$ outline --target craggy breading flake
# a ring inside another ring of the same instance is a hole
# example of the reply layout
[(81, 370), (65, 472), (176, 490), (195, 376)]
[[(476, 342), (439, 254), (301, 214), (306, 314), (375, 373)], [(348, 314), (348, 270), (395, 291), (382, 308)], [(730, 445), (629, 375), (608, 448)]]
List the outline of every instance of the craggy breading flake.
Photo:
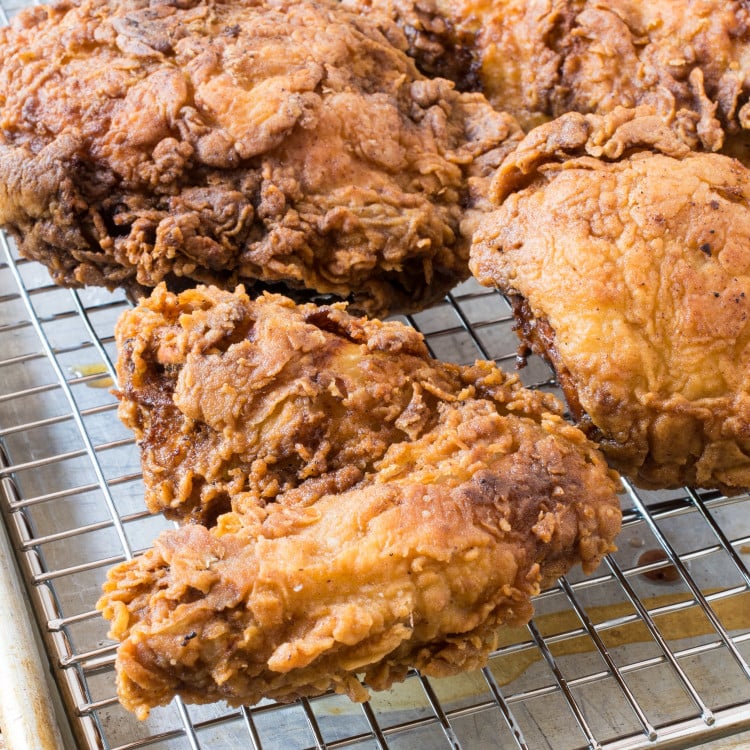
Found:
[(619, 107), (648, 106), (667, 119), (677, 119), (690, 144), (712, 150), (721, 148), (725, 135), (750, 126), (750, 10), (744, 0), (610, 0), (605, 3), (594, 0), (397, 0), (344, 0), (344, 4), (371, 16), (394, 20), (403, 28), (409, 42), (409, 51), (423, 69), (451, 76), (464, 88), (481, 89), (496, 107), (516, 115), (525, 130), (570, 111), (605, 114)]
[(122, 286), (139, 296), (164, 280), (177, 290), (203, 281), (231, 288), (238, 283), (283, 283), (292, 289), (348, 297), (362, 310), (383, 315), (390, 308), (417, 309), (437, 299), (468, 275), (468, 239), (460, 232), (465, 210), (478, 201), (483, 175), (517, 139), (518, 127), (510, 116), (494, 111), (481, 94), (460, 94), (448, 80), (424, 78), (403, 51), (407, 42), (394, 24), (386, 36), (377, 25), (329, 0), (172, 0), (152, 4), (144, 0), (65, 0), (21, 11), (0, 34), (0, 223), (13, 233), (24, 256), (43, 262), (59, 284)]

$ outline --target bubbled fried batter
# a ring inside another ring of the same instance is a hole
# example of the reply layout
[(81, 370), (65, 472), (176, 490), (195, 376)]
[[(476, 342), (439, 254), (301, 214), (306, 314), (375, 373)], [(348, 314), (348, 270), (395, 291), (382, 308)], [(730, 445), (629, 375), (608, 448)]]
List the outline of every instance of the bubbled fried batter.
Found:
[(487, 218), (472, 247), (472, 269), (481, 282), (498, 287), (514, 298), (524, 344), (547, 357), (555, 367), (572, 410), (590, 436), (598, 441), (614, 466), (645, 487), (676, 487), (684, 484), (736, 493), (750, 485), (750, 170), (724, 155), (691, 152), (658, 118), (639, 119), (634, 112), (619, 111), (606, 118), (570, 114), (532, 131), (496, 174), (492, 193), (501, 206)]
[(391, 308), (416, 309), (435, 300), (468, 274), (468, 242), (459, 229), (464, 209), (474, 203), (486, 167), (495, 165), (517, 128), (511, 117), (493, 111), (480, 94), (459, 94), (447, 80), (424, 78), (403, 51), (406, 42), (396, 26), (382, 30), (331, 0), (218, 0), (170, 0), (153, 4), (142, 0), (64, 0), (22, 11), (0, 33), (0, 224), (13, 231), (22, 254), (46, 264), (56, 282), (68, 286), (93, 285), (123, 286), (140, 295), (164, 280), (177, 289), (204, 282), (232, 288), (239, 282), (284, 283), (291, 289), (350, 297), (361, 310), (381, 314)]
[(435, 69), (435, 60), (450, 60), (440, 68), (466, 87), (480, 87), (495, 106), (515, 114), (525, 130), (570, 111), (605, 114), (618, 107), (648, 106), (665, 118), (677, 120), (690, 144), (713, 150), (721, 148), (725, 134), (750, 127), (750, 12), (744, 0), (611, 0), (605, 3), (593, 0), (343, 0), (349, 6), (396, 21), (405, 30), (411, 53), (425, 70)]
[(134, 431), (141, 450), (147, 505), (154, 512), (162, 510), (170, 517), (211, 524), (218, 514), (228, 511), (241, 495), (245, 502), (262, 503), (301, 487), (307, 498), (347, 489), (363, 478), (391, 446), (414, 440), (437, 427), (441, 417), (438, 405), (483, 399), (502, 414), (516, 407), (538, 418), (544, 411), (558, 413), (561, 405), (549, 395), (522, 390), (518, 381), (486, 361), (464, 368), (430, 359), (421, 334), (404, 324), (353, 317), (341, 306), (296, 305), (284, 296), (266, 294), (253, 301), (241, 290), (231, 293), (205, 286), (176, 295), (160, 287), (133, 310), (125, 313), (117, 324), (120, 418)]
[[(578, 562), (589, 573), (612, 547), (621, 522), (616, 477), (580, 431), (544, 409), (542, 396), (519, 388), (517, 382), (483, 366), (484, 392), (469, 369), (462, 377), (466, 393), (437, 401), (432, 419), (412, 438), (393, 443), (351, 489), (319, 496), (294, 488), (263, 507), (237, 497), (238, 511), (223, 515), (211, 530), (194, 524), (163, 533), (150, 551), (111, 570), (98, 606), (111, 622), (111, 635), (118, 640), (117, 680), (120, 702), (141, 718), (178, 695), (190, 702), (227, 701), (230, 705), (253, 704), (265, 697), (284, 701), (334, 690), (361, 701), (368, 696), (357, 675), (371, 688), (385, 689), (415, 667), (430, 676), (445, 676), (484, 665), (503, 624), (524, 624), (532, 615), (531, 597)], [(363, 413), (351, 412), (349, 419), (370, 430), (374, 423)], [(400, 371), (403, 351), (388, 351), (394, 374)], [(362, 345), (359, 356), (370, 356)]]

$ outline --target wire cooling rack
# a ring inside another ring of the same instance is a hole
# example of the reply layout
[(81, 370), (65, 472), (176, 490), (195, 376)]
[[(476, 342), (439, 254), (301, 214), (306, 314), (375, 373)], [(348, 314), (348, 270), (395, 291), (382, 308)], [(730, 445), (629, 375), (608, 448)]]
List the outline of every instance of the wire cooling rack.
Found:
[[(113, 326), (129, 304), (123, 295), (93, 288), (75, 292), (53, 286), (42, 266), (18, 258), (10, 240), (0, 234), (0, 503), (43, 646), (42, 661), (50, 663), (71, 745), (83, 748), (248, 748), (274, 750), (297, 748), (465, 748), (627, 749), (688, 747), (750, 728), (750, 498), (691, 492), (647, 493), (628, 487), (623, 495), (624, 526), (617, 551), (589, 578), (575, 571), (535, 599), (536, 617), (527, 628), (504, 631), (503, 644), (483, 671), (438, 681), (412, 673), (405, 682), (359, 706), (335, 694), (282, 706), (271, 702), (238, 710), (219, 704), (197, 707), (175, 702), (140, 723), (120, 707), (115, 697), (114, 646), (94, 606), (108, 567), (145, 549), (168, 521), (148, 513), (143, 504), (138, 452), (131, 434), (115, 417)], [(482, 356), (513, 368), (516, 345), (509, 308), (501, 296), (467, 281), (435, 309), (406, 319), (424, 333), (434, 355), (463, 363)], [(528, 386), (553, 389), (555, 385), (545, 364), (534, 358), (520, 374)]]
[[(75, 292), (53, 286), (44, 268), (18, 258), (11, 242), (0, 232), (0, 506), (38, 639), (40, 676), (52, 675), (49, 705), (28, 707), (36, 720), (48, 719), (60, 728), (62, 747), (128, 749), (140, 748), (221, 750), (240, 747), (258, 750), (449, 748), (471, 750), (522, 748), (635, 750), (691, 747), (750, 730), (750, 497), (691, 492), (649, 493), (627, 487), (622, 496), (624, 523), (618, 549), (588, 578), (575, 571), (535, 599), (536, 617), (527, 628), (503, 631), (502, 644), (485, 669), (456, 678), (433, 680), (412, 672), (405, 682), (359, 706), (335, 694), (283, 706), (270, 702), (237, 710), (219, 704), (197, 707), (174, 702), (140, 723), (120, 707), (115, 697), (114, 644), (106, 637), (107, 625), (93, 609), (109, 567), (144, 550), (168, 522), (145, 510), (137, 447), (116, 416), (113, 326), (128, 303), (123, 295), (94, 289)], [(423, 332), (434, 355), (457, 363), (486, 357), (512, 369), (517, 345), (508, 306), (499, 295), (468, 281), (436, 308), (405, 320)], [(551, 372), (533, 356), (521, 375), (527, 386), (555, 390)], [(0, 23), (26, 3), (0, 0)]]

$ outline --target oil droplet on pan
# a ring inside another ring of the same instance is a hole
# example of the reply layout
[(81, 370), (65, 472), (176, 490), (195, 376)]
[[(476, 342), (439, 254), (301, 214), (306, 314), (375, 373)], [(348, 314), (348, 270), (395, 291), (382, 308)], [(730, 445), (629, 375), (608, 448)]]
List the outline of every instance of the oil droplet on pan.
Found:
[[(679, 573), (673, 565), (669, 564), (655, 569), (644, 572), (642, 575), (652, 581), (667, 583), (672, 583), (680, 579)], [(668, 561), (668, 555), (661, 549), (648, 549), (639, 556), (637, 563), (639, 565), (648, 565), (659, 562)]]
[[(94, 363), (92, 364), (77, 364), (70, 367), (70, 371), (74, 376), (82, 378), (107, 373), (107, 367), (102, 363)], [(96, 378), (86, 381), (86, 386), (92, 388), (111, 388), (114, 384), (112, 378), (107, 375), (106, 377)]]

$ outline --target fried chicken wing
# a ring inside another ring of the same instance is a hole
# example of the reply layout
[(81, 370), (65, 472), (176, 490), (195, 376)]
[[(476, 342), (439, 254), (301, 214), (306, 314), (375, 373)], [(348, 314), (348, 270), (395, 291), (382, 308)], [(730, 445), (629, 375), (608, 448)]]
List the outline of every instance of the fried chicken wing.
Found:
[(435, 70), (435, 60), (448, 59), (439, 70), (455, 77), (465, 87), (471, 87), (476, 77), (491, 103), (518, 116), (525, 130), (568, 111), (606, 113), (619, 106), (647, 105), (666, 117), (676, 117), (693, 143), (715, 151), (722, 146), (725, 128), (731, 132), (750, 127), (750, 10), (743, 0), (655, 0), (651, 2), (619, 0), (603, 3), (592, 0), (457, 0), (345, 0), (345, 4), (398, 21), (410, 41), (410, 51), (425, 70)]
[[(595, 447), (557, 415), (540, 412), (541, 395), (506, 386), (504, 399), (445, 395), (434, 407), (436, 419), (413, 439), (393, 443), (355, 486), (341, 493), (309, 496), (299, 487), (265, 506), (239, 502), (243, 510), (222, 515), (212, 529), (193, 524), (162, 533), (152, 550), (111, 570), (98, 607), (111, 622), (111, 636), (121, 641), (117, 656), (117, 683), (120, 702), (141, 718), (178, 695), (190, 702), (227, 701), (230, 705), (253, 704), (265, 697), (284, 701), (334, 690), (361, 701), (368, 696), (356, 676), (363, 673), (368, 688), (385, 689), (415, 666), (431, 676), (445, 676), (482, 666), (496, 643), (500, 625), (525, 623), (532, 615), (531, 597), (578, 562), (589, 573), (612, 547), (622, 519), (616, 492), (619, 483)], [(390, 353), (396, 371), (402, 353)]]
[(203, 287), (176, 295), (161, 287), (120, 319), (116, 329), (121, 420), (134, 431), (141, 450), (147, 505), (153, 512), (164, 511), (169, 517), (208, 524), (242, 500), (260, 504), (302, 487), (308, 498), (343, 491), (358, 483), (391, 446), (415, 440), (440, 427), (440, 406), (477, 400), (502, 413), (517, 408), (540, 419), (542, 412), (561, 413), (561, 406), (552, 396), (523, 390), (516, 377), (504, 374), (489, 361), (465, 368), (431, 359), (420, 333), (403, 324), (352, 317), (340, 306), (296, 305), (286, 298), (267, 294), (253, 301), (241, 290), (234, 293)]
[(203, 282), (232, 287), (239, 282), (284, 283), (290, 288), (351, 298), (361, 310), (380, 315), (390, 308), (416, 309), (432, 302), (468, 275), (468, 241), (461, 233), (462, 212), (475, 201), (483, 173), (496, 165), (519, 129), (510, 116), (494, 112), (481, 94), (459, 94), (447, 80), (424, 78), (404, 52), (407, 43), (395, 25), (384, 30), (331, 0), (172, 0), (151, 4), (144, 0), (66, 0), (21, 11), (0, 34), (0, 224), (12, 231), (23, 255), (44, 262), (59, 284), (124, 286), (139, 295), (164, 280), (177, 289)]
[(571, 114), (533, 130), (496, 174), (492, 192), (500, 207), (490, 215), (474, 239), (471, 266), (480, 282), (498, 287), (514, 299), (524, 346), (547, 357), (554, 366), (573, 414), (588, 434), (599, 443), (615, 467), (645, 487), (676, 487), (684, 484), (736, 493), (750, 484), (750, 170), (724, 155), (692, 152), (658, 118), (640, 119), (631, 112), (619, 111), (609, 118)]

